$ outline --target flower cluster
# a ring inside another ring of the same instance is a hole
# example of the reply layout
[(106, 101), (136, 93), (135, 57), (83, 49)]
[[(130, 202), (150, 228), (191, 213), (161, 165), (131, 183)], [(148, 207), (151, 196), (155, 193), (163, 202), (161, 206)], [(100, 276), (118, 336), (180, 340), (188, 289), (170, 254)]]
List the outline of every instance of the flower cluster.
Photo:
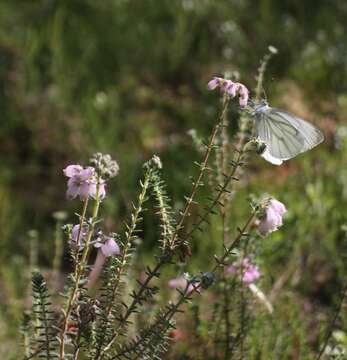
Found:
[(241, 260), (233, 263), (232, 265), (228, 267), (227, 272), (227, 273), (231, 274), (235, 274), (239, 275), (240, 279), (241, 277), (243, 282), (248, 285), (253, 283), (260, 277), (260, 273), (258, 267), (255, 265), (251, 263), (249, 259), (245, 257)]
[(270, 199), (265, 206), (265, 212), (261, 218), (258, 224), (258, 230), (261, 235), (265, 236), (272, 232), (277, 230), (283, 224), (282, 217), (287, 211), (284, 204), (275, 199)]
[(105, 185), (105, 181), (101, 178), (97, 178), (95, 170), (93, 167), (88, 167), (84, 168), (79, 165), (68, 165), (63, 171), (65, 176), (69, 178), (67, 185), (68, 188), (66, 194), (67, 198), (71, 200), (79, 196), (80, 200), (86, 200), (89, 196), (95, 199), (97, 195), (97, 186), (99, 186), (98, 194), (100, 199), (104, 198), (106, 194)]
[(219, 77), (214, 77), (213, 79), (209, 81), (208, 85), (207, 85), (209, 90), (213, 90), (219, 87), (222, 93), (226, 93), (231, 97), (233, 98), (237, 96), (239, 97), (239, 105), (242, 107), (248, 106), (247, 105), (249, 97), (249, 92), (246, 86), (240, 83)]

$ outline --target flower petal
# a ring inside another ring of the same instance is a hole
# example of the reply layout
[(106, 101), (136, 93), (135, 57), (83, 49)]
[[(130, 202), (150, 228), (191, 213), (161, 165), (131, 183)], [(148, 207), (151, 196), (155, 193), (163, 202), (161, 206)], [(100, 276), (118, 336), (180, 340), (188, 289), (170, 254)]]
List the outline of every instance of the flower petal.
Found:
[(275, 199), (271, 199), (270, 201), (270, 205), (275, 211), (281, 215), (281, 216), (287, 212), (287, 210), (284, 204), (279, 201)]
[(77, 175), (80, 174), (83, 169), (82, 166), (78, 165), (68, 165), (63, 171), (64, 175), (71, 178), (72, 177)]
[(101, 248), (102, 253), (107, 257), (110, 256), (120, 255), (120, 249), (118, 245), (115, 240), (111, 237), (107, 237), (107, 239), (105, 243)]
[(213, 79), (208, 82), (207, 86), (209, 90), (213, 90), (217, 88), (220, 84), (220, 81), (221, 79), (217, 77), (214, 77)]

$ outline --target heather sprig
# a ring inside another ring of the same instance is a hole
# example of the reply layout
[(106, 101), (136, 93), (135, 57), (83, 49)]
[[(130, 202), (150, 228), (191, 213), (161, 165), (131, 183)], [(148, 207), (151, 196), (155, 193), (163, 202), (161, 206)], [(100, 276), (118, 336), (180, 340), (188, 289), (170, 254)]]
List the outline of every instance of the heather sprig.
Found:
[[(54, 359), (58, 357), (57, 351), (57, 342), (56, 338), (57, 330), (53, 313), (51, 307), (51, 303), (46, 282), (42, 275), (38, 272), (34, 272), (32, 276), (33, 306), (33, 313), (34, 317), (33, 321), (35, 325), (35, 339), (39, 348), (34, 351), (37, 356), (49, 359)], [(28, 349), (27, 351), (27, 357), (33, 356)], [(27, 327), (29, 322), (27, 317), (25, 327)]]

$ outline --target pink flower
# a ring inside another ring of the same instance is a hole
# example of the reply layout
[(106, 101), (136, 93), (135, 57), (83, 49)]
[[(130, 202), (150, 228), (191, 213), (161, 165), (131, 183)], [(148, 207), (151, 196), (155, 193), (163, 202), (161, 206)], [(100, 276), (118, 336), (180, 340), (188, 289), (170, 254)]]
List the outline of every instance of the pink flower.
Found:
[(277, 230), (283, 224), (282, 217), (287, 211), (285, 207), (282, 203), (275, 199), (271, 199), (268, 204), (265, 210), (265, 215), (260, 221), (258, 226), (258, 230), (261, 235), (265, 236), (272, 232)]
[(81, 250), (84, 246), (84, 243), (88, 234), (88, 225), (84, 225), (83, 224), (82, 229), (80, 232), (79, 239), (78, 238), (78, 237), (80, 226), (81, 225), (78, 224), (74, 225), (71, 232), (71, 236), (70, 243), (73, 247), (77, 246), (77, 241), (79, 240), (79, 246)]
[[(83, 168), (82, 166), (78, 165), (68, 165), (63, 171), (65, 176), (69, 178), (67, 186), (68, 188), (66, 194), (68, 199), (72, 200), (79, 196), (80, 200), (85, 200), (89, 196), (96, 198), (96, 192), (97, 186), (95, 173), (95, 169), (92, 167)], [(100, 178), (99, 181), (99, 198), (102, 199), (106, 196), (105, 186), (105, 181)]]
[(239, 105), (242, 107), (248, 106), (247, 105), (249, 97), (249, 92), (245, 85), (244, 85), (240, 83), (236, 83), (230, 80), (218, 77), (214, 77), (213, 79), (209, 81), (207, 86), (209, 90), (213, 90), (219, 87), (222, 93), (226, 93), (232, 98), (236, 97), (237, 95), (239, 98)]
[(241, 261), (235, 262), (230, 266), (228, 267), (227, 272), (227, 273), (231, 274), (235, 274), (239, 276), (240, 277), (242, 271), (242, 281), (247, 284), (249, 284), (253, 283), (260, 277), (260, 273), (258, 268), (256, 265), (252, 264), (248, 258), (245, 258)]
[(114, 238), (113, 238), (109, 236), (104, 236), (105, 240), (104, 243), (99, 242), (94, 245), (96, 248), (100, 248), (101, 251), (105, 257), (112, 256), (120, 255), (120, 249)]
[[(180, 277), (171, 279), (170, 281), (169, 279), (168, 285), (169, 287), (174, 289), (178, 288), (184, 290), (185, 290), (188, 284), (188, 283), (187, 279), (183, 276)], [(196, 291), (198, 292), (202, 291), (200, 289), (199, 283), (197, 283), (191, 284), (193, 283), (189, 284), (187, 291), (190, 292)]]
[(239, 101), (240, 106), (243, 107), (247, 106), (248, 101), (249, 97), (249, 92), (247, 88), (242, 84), (241, 83), (237, 83), (238, 87)]
[(63, 171), (65, 176), (66, 176), (70, 178), (74, 176), (78, 175), (82, 172), (83, 168), (82, 166), (78, 165), (68, 165)]
[(105, 262), (107, 257), (112, 256), (120, 255), (120, 249), (114, 238), (107, 236), (102, 237), (107, 240), (103, 243), (98, 241), (94, 246), (99, 249), (95, 261), (94, 266), (88, 277), (88, 283), (86, 287), (91, 288), (98, 278)]
[[(100, 199), (104, 199), (106, 195), (106, 184), (104, 180), (100, 178), (99, 181), (99, 197)], [(92, 198), (96, 199), (97, 186), (96, 181), (92, 181), (90, 184), (89, 190), (89, 194)]]
[(209, 81), (207, 86), (209, 90), (213, 90), (219, 86), (220, 84), (220, 82), (221, 78), (215, 77), (213, 79)]
[(90, 167), (85, 169), (79, 165), (68, 165), (64, 170), (64, 174), (69, 178), (68, 183), (68, 187), (66, 195), (69, 200), (73, 199), (79, 196), (81, 200), (85, 200), (89, 195), (92, 183), (92, 178), (94, 174), (94, 168)]

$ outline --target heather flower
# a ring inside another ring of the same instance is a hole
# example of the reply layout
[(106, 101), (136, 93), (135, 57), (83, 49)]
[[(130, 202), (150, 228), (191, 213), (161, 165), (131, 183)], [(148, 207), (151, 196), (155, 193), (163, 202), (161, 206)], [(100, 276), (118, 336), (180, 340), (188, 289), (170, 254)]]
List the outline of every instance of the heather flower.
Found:
[(207, 86), (209, 90), (213, 90), (217, 88), (219, 85), (220, 87), (221, 80), (223, 80), (223, 79), (218, 77), (214, 77), (213, 79), (209, 81)]
[[(63, 171), (65, 176), (69, 177), (68, 183), (68, 187), (66, 195), (68, 199), (72, 200), (78, 196), (81, 200), (85, 200), (89, 196), (96, 198), (97, 183), (97, 179), (95, 173), (95, 169), (92, 167), (83, 168), (82, 166), (78, 165), (68, 165)], [(106, 196), (105, 181), (101, 178), (99, 178), (99, 198), (102, 199)]]
[(247, 88), (242, 84), (241, 83), (237, 83), (238, 86), (237, 91), (239, 95), (239, 103), (241, 107), (243, 107), (247, 106), (248, 101), (249, 97), (249, 92)]
[(78, 195), (82, 201), (87, 198), (89, 194), (91, 186), (91, 180), (94, 174), (94, 169), (90, 167), (85, 169), (79, 165), (68, 165), (63, 171), (65, 175), (69, 178), (68, 183), (68, 187), (66, 195), (68, 199), (75, 199)]
[[(106, 182), (101, 178), (99, 178), (99, 195), (98, 193), (99, 199), (104, 199), (106, 195)], [(90, 196), (95, 199), (96, 199), (97, 195), (97, 184), (96, 180), (92, 180), (90, 183), (89, 192), (89, 196)]]
[(75, 224), (77, 225), (74, 225), (71, 232), (70, 243), (73, 247), (77, 246), (79, 232), (80, 232), (79, 241), (79, 246), (81, 250), (84, 246), (85, 241), (87, 237), (89, 228), (88, 229), (88, 225), (83, 225), (81, 231), (80, 230), (80, 224)]
[(184, 290), (188, 287), (187, 291), (190, 292), (191, 292), (195, 291), (200, 292), (200, 287), (197, 282), (193, 284), (194, 283), (190, 283), (188, 286), (188, 280), (183, 276), (180, 277), (171, 279), (170, 281), (169, 279), (168, 285), (169, 287), (174, 289), (178, 288)]
[(271, 199), (268, 203), (265, 209), (265, 213), (259, 222), (258, 226), (258, 230), (261, 235), (265, 236), (270, 233), (277, 230), (283, 224), (282, 217), (287, 211), (284, 204), (275, 199)]
[(96, 242), (94, 246), (97, 248), (100, 248), (100, 250), (105, 257), (120, 255), (120, 249), (113, 237), (107, 236), (103, 236), (103, 242), (100, 241)]
[(248, 285), (253, 283), (260, 277), (260, 273), (258, 268), (256, 265), (252, 264), (248, 258), (245, 258), (241, 261), (235, 262), (230, 266), (227, 269), (227, 273), (239, 275), (240, 278), (242, 273), (242, 282), (243, 282)]
[(105, 236), (101, 234), (98, 238), (96, 244), (95, 242), (94, 247), (98, 248), (98, 251), (93, 268), (88, 277), (88, 288), (92, 287), (95, 282), (99, 276), (104, 264), (107, 257), (112, 256), (120, 255), (120, 249), (114, 238), (109, 236)]
[(209, 81), (207, 86), (209, 90), (213, 90), (217, 88), (218, 87), (220, 88), (222, 93), (226, 93), (232, 98), (236, 97), (237, 95), (239, 98), (239, 105), (242, 107), (248, 106), (247, 105), (249, 97), (249, 92), (246, 86), (240, 83), (236, 83), (230, 80), (218, 77), (214, 77), (213, 79)]

